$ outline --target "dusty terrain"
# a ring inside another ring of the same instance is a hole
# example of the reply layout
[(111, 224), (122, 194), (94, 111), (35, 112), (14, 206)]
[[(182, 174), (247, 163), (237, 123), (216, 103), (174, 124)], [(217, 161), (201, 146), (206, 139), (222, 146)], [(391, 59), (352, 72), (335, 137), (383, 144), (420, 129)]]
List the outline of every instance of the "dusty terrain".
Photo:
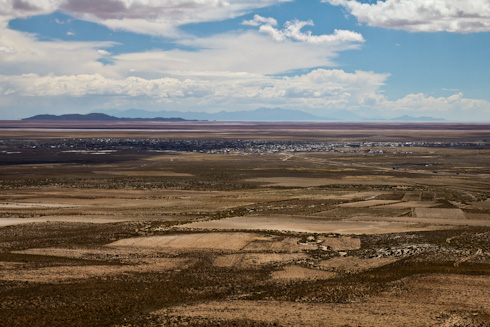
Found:
[(45, 125), (23, 126), (4, 122), (0, 129), (0, 326), (418, 326), (465, 327), (490, 326), (490, 126), (447, 124), (239, 124), (209, 123), (161, 124), (150, 130), (143, 126), (95, 127), (68, 125), (69, 129), (44, 129)]

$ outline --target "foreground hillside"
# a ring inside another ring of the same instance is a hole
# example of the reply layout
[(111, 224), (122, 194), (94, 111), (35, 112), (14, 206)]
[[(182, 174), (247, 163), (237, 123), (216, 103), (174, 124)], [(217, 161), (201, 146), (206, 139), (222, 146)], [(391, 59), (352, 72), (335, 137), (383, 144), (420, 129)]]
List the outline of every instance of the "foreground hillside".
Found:
[[(490, 150), (488, 130), (418, 130), (365, 129), (308, 131), (283, 128), (265, 133), (241, 129), (204, 131), (198, 124), (179, 131), (171, 129), (160, 131), (52, 131), (0, 131), (0, 326), (427, 326), (490, 326)], [(226, 132), (226, 140), (216, 136)]]

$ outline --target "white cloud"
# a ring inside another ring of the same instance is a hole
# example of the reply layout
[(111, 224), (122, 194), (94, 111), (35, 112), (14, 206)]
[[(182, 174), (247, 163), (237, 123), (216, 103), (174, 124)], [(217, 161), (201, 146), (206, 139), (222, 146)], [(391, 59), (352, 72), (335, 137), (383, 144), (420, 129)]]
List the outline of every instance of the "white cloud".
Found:
[(254, 19), (252, 20), (247, 20), (242, 22), (242, 25), (257, 26), (259, 26), (263, 24), (274, 26), (277, 26), (277, 20), (271, 17), (263, 17), (259, 15), (254, 15)]
[(110, 47), (114, 43), (106, 42), (74, 42), (52, 41), (38, 41), (35, 35), (12, 30), (8, 28), (8, 19), (0, 17), (0, 74), (10, 74), (17, 75), (27, 73), (35, 73), (43, 75), (50, 74), (76, 74), (98, 72), (104, 74), (112, 74), (110, 68), (97, 61), (104, 55), (97, 52), (98, 49)]
[(286, 71), (323, 66), (334, 66), (335, 64), (332, 60), (338, 52), (358, 48), (358, 44), (343, 43), (333, 44), (317, 44), (298, 42), (294, 42), (288, 39), (283, 42), (275, 42), (271, 38), (256, 31), (250, 30), (243, 32), (233, 32), (201, 38), (185, 39), (177, 41), (182, 45), (200, 49), (197, 51), (175, 50), (123, 54), (115, 56), (114, 69), (122, 73), (132, 69), (147, 77), (155, 78), (160, 75), (165, 74), (191, 71), (196, 72), (203, 71), (226, 72), (245, 72), (253, 74), (279, 74)]
[(54, 11), (60, 6), (62, 1), (54, 0), (4, 0), (0, 2), (0, 15), (7, 15), (17, 17), (24, 17), (32, 15), (42, 14), (49, 13)]
[(490, 31), (490, 1), (486, 0), (473, 0), (469, 1), (455, 0), (394, 0), (378, 1), (375, 3), (362, 3), (355, 0), (321, 0), (334, 5), (339, 5), (345, 8), (361, 22), (364, 22), (372, 26), (406, 30), (416, 32), (436, 32), (443, 31), (461, 33), (482, 32), (486, 32)]
[(96, 51), (98, 52), (97, 53), (103, 56), (107, 56), (111, 55), (111, 53), (105, 50), (101, 49), (100, 49)]
[(136, 101), (145, 105), (167, 103), (174, 107), (184, 105), (195, 108), (211, 107), (215, 109), (249, 109), (267, 105), (307, 110), (346, 109), (358, 108), (367, 98), (375, 94), (388, 76), (369, 72), (347, 73), (341, 70), (316, 69), (309, 73), (290, 77), (276, 77), (256, 74), (215, 72), (201, 72), (194, 74), (189, 71), (187, 76), (147, 79), (134, 76), (123, 78), (108, 78), (98, 74), (62, 75), (64, 76), (29, 74), (10, 76), (0, 75), (0, 98), (20, 99), (24, 102), (44, 102), (50, 99), (54, 102), (64, 99), (64, 103), (72, 103), (75, 98), (88, 100), (97, 97), (99, 106), (117, 102), (127, 105)]
[(15, 48), (12, 47), (0, 46), (0, 53), (11, 54), (17, 53), (16, 52)]
[(195, 74), (189, 73), (188, 77), (147, 79), (134, 76), (130, 76), (126, 78), (108, 78), (98, 74), (63, 75), (57, 76), (51, 74), (42, 76), (37, 74), (27, 74), (12, 76), (0, 75), (0, 85), (4, 90), (8, 89), (10, 94), (15, 93), (21, 96), (63, 96), (110, 95), (145, 96), (153, 98), (221, 96), (236, 98), (242, 97), (303, 99), (312, 98), (348, 97), (353, 104), (359, 102), (365, 95), (376, 91), (379, 86), (383, 84), (387, 76), (370, 72), (363, 72), (347, 73), (341, 70), (335, 70), (317, 69), (307, 74), (290, 77), (275, 77), (255, 74), (237, 73), (225, 73), (203, 72)]
[(370, 72), (358, 71), (354, 73), (347, 73), (342, 70), (334, 69), (335, 70), (317, 69), (307, 74), (291, 77), (284, 77), (273, 82), (273, 86), (265, 87), (259, 92), (260, 96), (267, 98), (286, 98), (290, 101), (296, 101), (300, 104), (310, 104), (311, 107), (327, 108), (334, 104), (338, 106), (341, 104), (345, 108), (358, 106), (363, 103), (365, 98), (372, 94), (376, 93), (379, 87), (383, 85), (388, 75)]
[(95, 96), (108, 101), (125, 99), (138, 98), (147, 103), (159, 103), (163, 101), (173, 104), (183, 103), (207, 105), (228, 110), (227, 106), (239, 106), (245, 104), (255, 106), (276, 105), (302, 109), (348, 109), (357, 108), (364, 103), (365, 99), (376, 94), (378, 89), (388, 76), (369, 72), (347, 73), (341, 70), (317, 69), (307, 74), (290, 77), (277, 77), (239, 73), (201, 73), (178, 78), (168, 78), (148, 79), (132, 76), (125, 78), (108, 78), (98, 74), (66, 75), (62, 76), (29, 74), (14, 76), (0, 76), (0, 88), (4, 90), (3, 96), (22, 98), (23, 100), (54, 97), (59, 98), (90, 98)]
[(94, 103), (98, 107), (121, 107), (140, 106), (160, 108), (163, 103), (174, 109), (214, 110), (253, 109), (262, 106), (276, 106), (299, 109), (326, 116), (329, 110), (350, 110), (368, 112), (378, 111), (389, 117), (405, 114), (422, 115), (465, 120), (487, 119), (490, 114), (490, 102), (483, 100), (465, 98), (461, 92), (447, 97), (433, 97), (422, 94), (411, 94), (396, 100), (389, 100), (382, 93), (381, 89), (389, 75), (362, 71), (350, 73), (337, 69), (316, 69), (308, 73), (290, 77), (278, 77), (256, 74), (225, 72), (187, 72), (180, 77), (148, 78), (133, 76), (122, 78), (111, 78), (98, 74), (60, 75), (49, 75), (27, 74), (12, 76), (0, 75), (0, 98), (4, 104), (26, 103), (31, 104), (58, 105), (61, 113), (66, 113), (67, 104), (86, 103), (80, 107), (87, 111), (93, 110)]
[(66, 12), (83, 19), (103, 24), (114, 29), (121, 29), (141, 33), (156, 35), (174, 36), (177, 32), (176, 27), (184, 24), (211, 21), (217, 21), (241, 16), (255, 9), (264, 7), (292, 0), (237, 0), (233, 1), (221, 0), (171, 0), (167, 1), (155, 0), (2, 0), (0, 4), (0, 15), (15, 17), (26, 17), (41, 14), (47, 14), (59, 10)]
[(357, 42), (364, 42), (364, 37), (360, 34), (352, 31), (335, 29), (333, 34), (327, 35), (312, 35), (312, 31), (302, 32), (301, 29), (306, 26), (315, 26), (312, 20), (304, 21), (295, 20), (286, 22), (283, 29), (278, 29), (272, 26), (277, 26), (277, 21), (273, 18), (268, 18), (257, 15), (255, 15), (253, 20), (245, 21), (242, 22), (243, 25), (260, 26), (259, 31), (270, 36), (277, 41), (283, 41), (288, 39), (301, 42), (316, 44), (326, 43)]
[[(301, 30), (314, 24), (310, 21), (289, 21), (280, 29), (275, 19), (256, 15), (253, 20), (243, 23), (260, 28), (220, 34), (201, 38), (190, 37), (175, 39), (180, 45), (192, 47), (194, 51), (178, 49), (121, 54), (114, 56), (109, 52), (113, 44), (105, 42), (82, 42), (40, 41), (33, 35), (8, 29), (8, 17), (0, 17), (0, 108), (32, 107), (59, 108), (61, 114), (77, 105), (80, 111), (104, 107), (156, 107), (165, 102), (174, 109), (216, 110), (251, 109), (263, 106), (276, 106), (314, 111), (317, 115), (326, 110), (381, 110), (394, 113), (415, 113), (440, 115), (451, 114), (455, 117), (460, 112), (473, 113), (462, 118), (488, 117), (490, 105), (486, 100), (467, 99), (460, 92), (447, 97), (432, 97), (421, 94), (410, 94), (398, 100), (389, 100), (383, 95), (382, 87), (390, 75), (359, 71), (350, 73), (337, 69), (318, 69), (314, 67), (334, 67), (333, 60), (340, 51), (357, 49), (364, 40), (360, 34), (350, 31), (337, 30), (329, 35), (315, 35)], [(144, 33), (165, 34), (184, 21), (200, 21), (236, 15), (253, 6), (269, 5), (280, 0), (260, 1), (238, 1), (231, 4), (221, 1), (176, 0), (167, 2), (168, 8), (162, 9), (161, 1), (143, 0), (122, 0), (78, 1), (88, 6), (83, 8), (73, 0), (21, 0), (5, 2), (0, 2), (0, 11), (6, 13), (6, 4), (10, 4), (10, 14), (20, 16), (19, 12), (26, 15), (68, 7), (80, 17), (90, 17), (114, 28), (122, 28)], [(300, 69), (314, 69), (308, 73), (285, 77), (274, 75)], [(115, 4), (96, 14), (91, 12), (110, 3)], [(162, 18), (169, 7), (179, 12)], [(112, 58), (111, 65), (103, 65), (98, 59)], [(209, 14), (198, 13), (201, 8)], [(210, 9), (219, 7), (216, 14)]]
[(422, 93), (414, 94), (410, 94), (400, 99), (393, 101), (385, 101), (380, 103), (386, 110), (395, 111), (410, 111), (420, 113), (425, 113), (430, 112), (435, 113), (439, 112), (440, 113), (448, 112), (453, 110), (462, 111), (466, 115), (468, 111), (471, 111), (480, 108), (486, 108), (487, 113), (490, 113), (490, 103), (485, 100), (464, 98), (464, 94), (460, 92), (447, 97), (437, 97), (427, 96)]
[(133, 76), (123, 79), (107, 78), (99, 74), (94, 74), (90, 75), (86, 74), (66, 76), (56, 76), (52, 75), (40, 76), (36, 74), (25, 74), (18, 76), (1, 76), (0, 82), (4, 89), (11, 90), (10, 94), (16, 93), (20, 96), (32, 97), (33, 96), (41, 97), (48, 96), (70, 96), (77, 97), (94, 95), (117, 96), (127, 96), (132, 97), (145, 96), (157, 99), (162, 98), (192, 96), (201, 92), (204, 89), (191, 80), (180, 81), (172, 78), (164, 78), (148, 80)]
[[(278, 43), (255, 30), (232, 32), (201, 38), (183, 38), (176, 42), (199, 50), (190, 51), (178, 49), (111, 55), (110, 48), (113, 44), (106, 42), (83, 42), (39, 41), (35, 35), (8, 29), (6, 18), (0, 19), (0, 45), (6, 49), (0, 56), (0, 107), (8, 103), (15, 105), (28, 105), (63, 103), (63, 108), (74, 105), (73, 97), (87, 103), (93, 101), (98, 108), (106, 101), (114, 106), (127, 105), (137, 99), (151, 103), (170, 102), (175, 105), (184, 103), (191, 107), (200, 107), (207, 105), (220, 108), (231, 103), (235, 106), (264, 102), (285, 102), (283, 93), (296, 97), (295, 103), (301, 103), (305, 100), (298, 94), (308, 91), (308, 86), (291, 88), (285, 87), (293, 80), (267, 76), (294, 70), (335, 65), (332, 61), (339, 51), (358, 48), (358, 44), (315, 44), (288, 40)], [(98, 61), (102, 58), (111, 58), (111, 65), (104, 65)], [(327, 90), (317, 90), (318, 94), (327, 94)], [(275, 84), (281, 84), (280, 90), (272, 88)], [(8, 53), (15, 47), (16, 54)], [(101, 103), (95, 102), (95, 96)]]

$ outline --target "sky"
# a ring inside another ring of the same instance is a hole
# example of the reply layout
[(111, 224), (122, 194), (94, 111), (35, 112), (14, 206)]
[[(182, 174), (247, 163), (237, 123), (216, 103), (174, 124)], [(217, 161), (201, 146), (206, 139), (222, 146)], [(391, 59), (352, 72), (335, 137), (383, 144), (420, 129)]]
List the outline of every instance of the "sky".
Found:
[(262, 107), (294, 109), (325, 117), (337, 112), (350, 112), (368, 118), (391, 118), (404, 115), (433, 117), (465, 122), (490, 122), (490, 0), (303, 0), (0, 0), (0, 119), (19, 119), (38, 114), (86, 113), (109, 109), (124, 110), (134, 108), (152, 111), (167, 110), (207, 112), (250, 110)]

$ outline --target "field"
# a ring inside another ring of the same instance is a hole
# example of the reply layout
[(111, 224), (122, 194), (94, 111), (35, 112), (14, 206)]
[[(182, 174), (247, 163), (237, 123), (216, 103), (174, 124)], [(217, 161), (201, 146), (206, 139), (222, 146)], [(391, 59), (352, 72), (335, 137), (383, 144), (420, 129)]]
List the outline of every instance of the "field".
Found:
[(428, 124), (230, 124), (209, 122), (107, 125), (97, 125), (1, 122), (0, 131), (0, 326), (343, 326), (418, 326), (465, 327), (490, 326), (490, 125)]

